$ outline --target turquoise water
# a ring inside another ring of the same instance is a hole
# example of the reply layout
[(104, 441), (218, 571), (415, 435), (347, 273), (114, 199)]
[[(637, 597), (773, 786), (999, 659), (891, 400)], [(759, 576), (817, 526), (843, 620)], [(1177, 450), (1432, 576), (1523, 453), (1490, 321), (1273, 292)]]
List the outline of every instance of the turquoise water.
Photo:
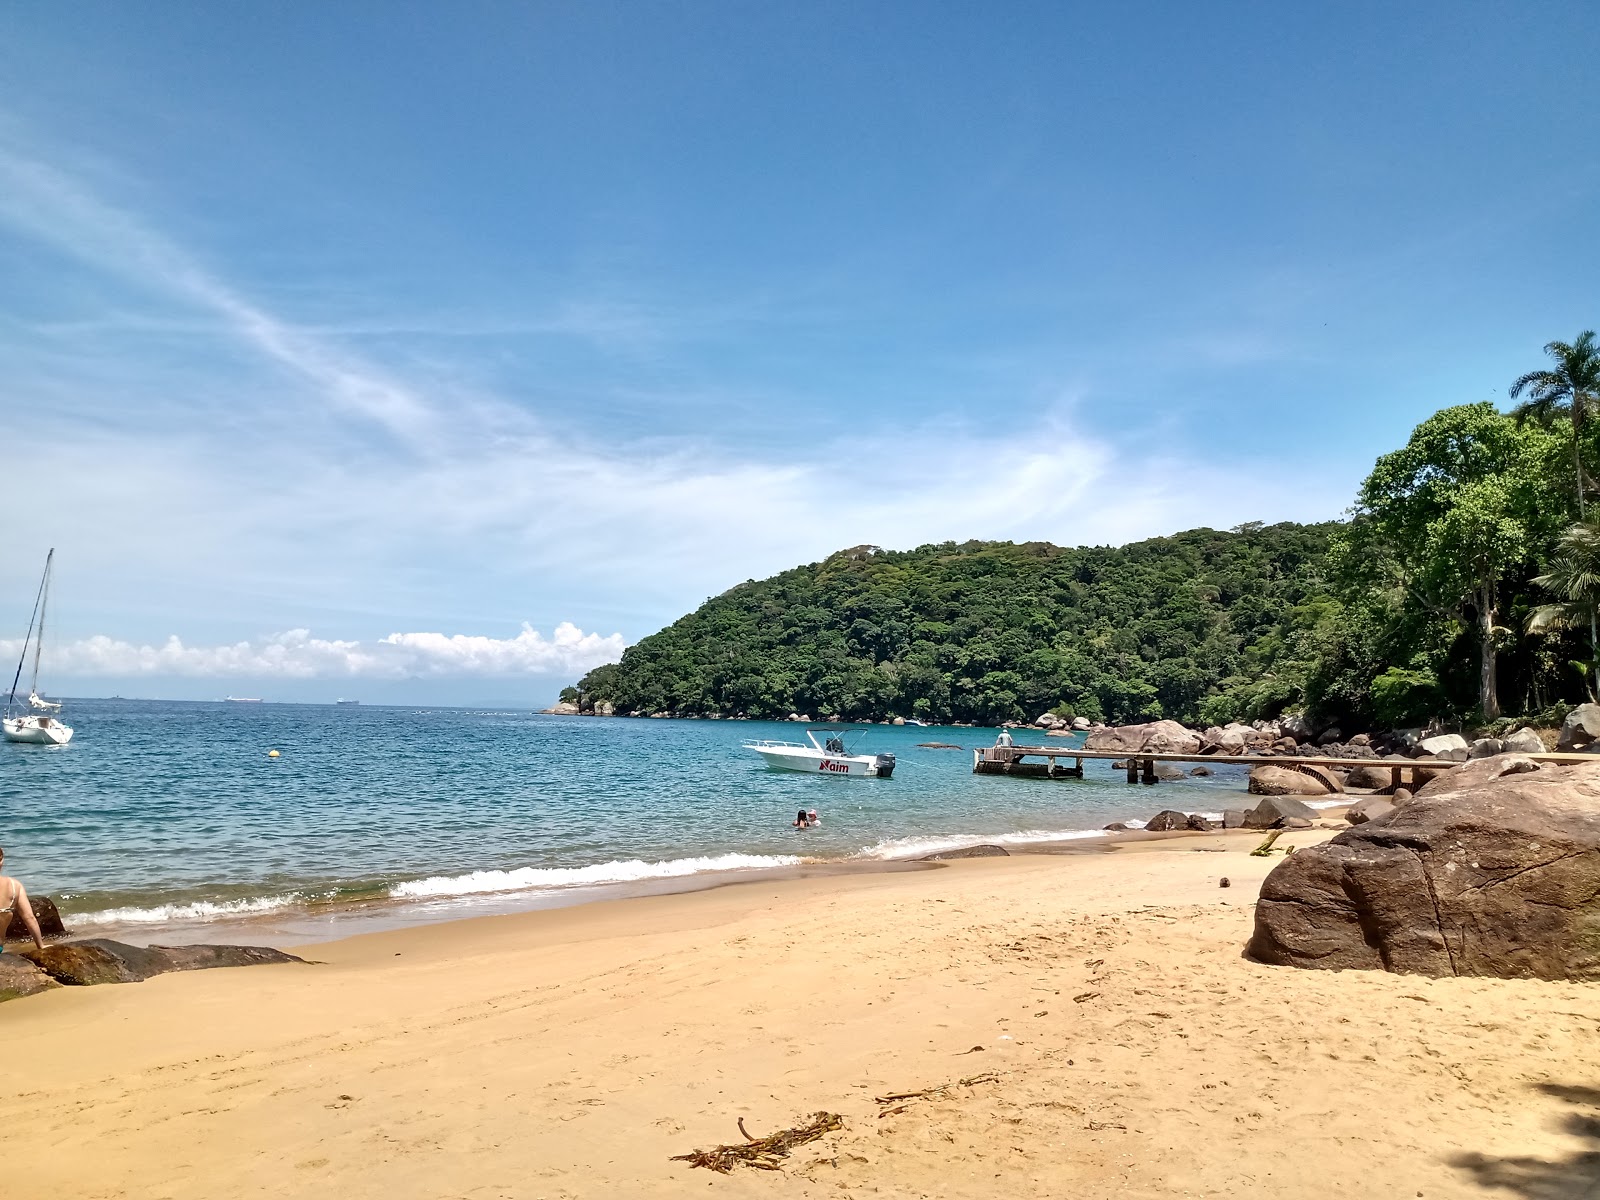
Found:
[[(1132, 788), (1108, 763), (1090, 763), (1085, 781), (1046, 781), (972, 775), (970, 748), (994, 743), (995, 730), (873, 726), (858, 749), (899, 756), (893, 779), (836, 779), (770, 770), (740, 743), (758, 738), (803, 739), (799, 726), (768, 723), (550, 717), (518, 712), (269, 704), (251, 705), (103, 700), (68, 704), (76, 739), (61, 749), (0, 744), (0, 841), (8, 868), (36, 891), (57, 897), (77, 928), (171, 928), (264, 913), (323, 912), (354, 904), (464, 913), (487, 899), (529, 907), (584, 898), (604, 887), (825, 861), (905, 858), (979, 841), (1039, 842), (1168, 808), (1215, 812), (1245, 785), (1241, 770), (1222, 767), (1213, 779)], [(788, 824), (799, 806), (819, 808), (822, 827), (798, 832)], [(958, 744), (963, 750), (919, 749), (928, 740)]]

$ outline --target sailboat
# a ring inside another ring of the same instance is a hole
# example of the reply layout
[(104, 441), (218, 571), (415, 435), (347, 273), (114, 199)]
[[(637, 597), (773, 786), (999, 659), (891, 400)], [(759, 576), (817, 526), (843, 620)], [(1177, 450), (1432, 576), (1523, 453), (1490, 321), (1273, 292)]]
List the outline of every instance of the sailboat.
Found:
[[(5, 715), (0, 720), (0, 730), (7, 741), (48, 745), (64, 745), (72, 739), (73, 729), (63, 723), (58, 715), (62, 704), (42, 699), (38, 692), (40, 661), (47, 609), (49, 585), (54, 552), (53, 547), (48, 553), (44, 571), (22, 652), (7, 701)], [(31, 683), (26, 700), (19, 703), (17, 691), (31, 649), (33, 659)]]

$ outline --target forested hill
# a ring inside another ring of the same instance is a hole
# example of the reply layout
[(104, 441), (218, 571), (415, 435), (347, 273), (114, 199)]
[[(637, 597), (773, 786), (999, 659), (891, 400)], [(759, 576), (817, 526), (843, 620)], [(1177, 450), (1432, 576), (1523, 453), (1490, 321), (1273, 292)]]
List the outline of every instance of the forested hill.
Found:
[(619, 712), (783, 716), (792, 712), (851, 720), (899, 716), (984, 723), (1033, 718), (1048, 709), (1117, 722), (1164, 716), (1201, 724), (1273, 712), (1298, 699), (1337, 604), (1329, 597), (1322, 566), (1337, 524), (1282, 524), (1223, 531), (1201, 529), (1120, 547), (1064, 548), (1045, 543), (948, 542), (899, 553), (861, 546), (765, 580), (741, 584), (627, 650), (620, 663), (595, 669), (563, 697), (585, 705), (610, 700)]

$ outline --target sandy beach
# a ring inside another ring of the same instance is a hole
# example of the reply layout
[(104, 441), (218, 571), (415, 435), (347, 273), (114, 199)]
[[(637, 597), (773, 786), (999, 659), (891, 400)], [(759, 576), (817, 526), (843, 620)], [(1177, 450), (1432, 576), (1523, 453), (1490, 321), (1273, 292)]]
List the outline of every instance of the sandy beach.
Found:
[[(1594, 1187), (1600, 996), (1580, 985), (1300, 971), (1242, 959), (1258, 883), (1276, 861), (1248, 856), (1259, 835), (1213, 834), (1130, 842), (1102, 852), (969, 860), (923, 871), (772, 881), (367, 935), (304, 949), (318, 964), (166, 975), (138, 985), (60, 990), (0, 1008), (8, 1095), (0, 1103), (7, 1196), (157, 1197), (1050, 1196), (1576, 1197)], [(740, 1139), (798, 1124), (819, 1110), (840, 1114), (844, 1128), (796, 1150), (781, 1171), (716, 1175), (670, 1157)]]

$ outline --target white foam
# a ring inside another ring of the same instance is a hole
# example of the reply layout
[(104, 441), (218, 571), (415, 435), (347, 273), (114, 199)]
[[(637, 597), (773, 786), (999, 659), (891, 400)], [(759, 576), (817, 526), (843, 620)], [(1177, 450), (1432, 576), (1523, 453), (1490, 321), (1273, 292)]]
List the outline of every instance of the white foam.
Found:
[(72, 925), (131, 924), (150, 924), (201, 921), (273, 911), (299, 903), (303, 898), (296, 894), (219, 902), (199, 901), (161, 905), (145, 908), (133, 907), (115, 908), (84, 914), (73, 914), (70, 919)]
[(799, 856), (727, 853), (722, 855), (650, 862), (640, 860), (614, 861), (575, 868), (525, 868), (479, 871), (457, 876), (438, 876), (395, 884), (388, 892), (393, 898), (421, 898), (494, 893), (538, 889), (554, 889), (686, 876), (700, 873), (796, 866), (803, 861)]
[(960, 834), (941, 837), (929, 836), (885, 839), (860, 852), (860, 857), (887, 860), (921, 857), (931, 854), (981, 845), (1020, 845), (1106, 837), (1105, 830), (1073, 830), (1033, 830), (1004, 834)]

